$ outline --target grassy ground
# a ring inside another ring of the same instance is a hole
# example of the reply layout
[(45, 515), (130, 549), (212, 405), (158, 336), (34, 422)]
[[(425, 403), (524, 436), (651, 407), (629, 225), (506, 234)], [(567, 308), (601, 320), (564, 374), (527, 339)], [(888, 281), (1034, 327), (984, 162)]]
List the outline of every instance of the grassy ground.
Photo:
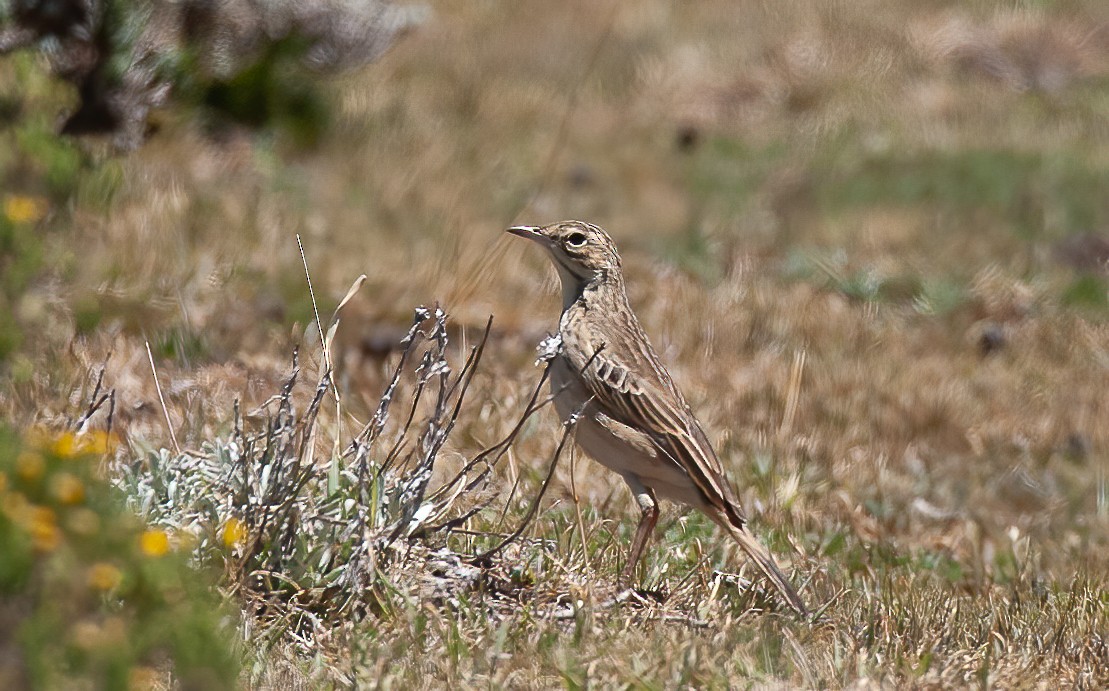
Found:
[[(318, 342), (294, 234), (301, 233), (321, 311), (329, 313), (360, 273), (369, 278), (345, 310), (333, 351), (347, 418), (324, 405), (325, 435), (348, 436), (375, 410), (414, 306), (438, 300), (451, 315), (452, 341), (470, 346), (492, 313), (494, 328), (440, 473), (506, 435), (539, 377), (533, 346), (556, 320), (555, 275), (538, 251), (500, 233), (509, 223), (584, 218), (609, 228), (623, 251), (633, 306), (714, 441), (755, 526), (825, 617), (816, 626), (795, 621), (720, 573), (741, 571), (741, 557), (699, 516), (668, 509), (640, 576), (663, 602), (608, 604), (636, 513), (622, 484), (583, 457), (561, 463), (526, 541), (502, 555), (484, 588), (462, 588), (438, 598), (392, 573), (395, 595), (382, 613), (295, 641), (254, 634), (256, 683), (351, 681), (381, 686), (725, 686), (1094, 688), (1109, 685), (1109, 269), (1109, 17), (1103, 2), (1057, 3), (696, 3), (440, 3), (376, 65), (327, 84), (337, 121), (315, 149), (301, 150), (278, 135), (230, 132), (215, 140), (172, 111), (147, 145), (124, 159), (20, 140), (26, 161), (3, 160), (6, 171), (30, 165), (49, 186), (10, 192), (46, 200), (49, 212), (34, 226), (44, 273), (8, 297), (24, 337), (8, 347), (0, 407), (17, 424), (63, 425), (83, 399), (88, 373), (103, 366), (116, 395), (115, 430), (134, 445), (171, 446), (144, 346), (149, 340), (178, 444), (192, 449), (231, 430), (234, 399), (250, 411), (278, 390), (296, 344), (312, 369)], [(538, 489), (561, 431), (547, 410), (528, 424), (496, 476), (509, 527), (518, 523)], [(43, 132), (72, 95), (45, 85), (32, 59), (0, 63), (0, 89), (41, 120)], [(471, 554), (488, 539), (458, 532), (435, 544)], [(503, 530), (497, 509), (471, 519), (471, 530)], [(292, 660), (275, 679), (272, 660)]]

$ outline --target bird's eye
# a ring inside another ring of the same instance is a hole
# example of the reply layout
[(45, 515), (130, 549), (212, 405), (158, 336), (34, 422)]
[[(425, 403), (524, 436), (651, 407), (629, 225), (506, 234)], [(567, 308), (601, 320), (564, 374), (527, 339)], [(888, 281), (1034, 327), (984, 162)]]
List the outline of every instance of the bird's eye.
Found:
[(566, 239), (567, 246), (576, 247), (582, 247), (586, 242), (587, 238), (582, 232), (573, 232)]

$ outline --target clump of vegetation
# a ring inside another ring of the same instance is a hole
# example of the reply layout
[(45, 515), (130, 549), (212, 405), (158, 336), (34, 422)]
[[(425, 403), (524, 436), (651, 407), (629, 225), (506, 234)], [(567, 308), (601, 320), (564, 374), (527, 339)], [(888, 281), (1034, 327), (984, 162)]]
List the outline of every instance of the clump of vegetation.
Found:
[(48, 57), (54, 75), (77, 88), (79, 106), (67, 116), (61, 131), (66, 134), (109, 134), (117, 147), (130, 149), (142, 144), (152, 126), (151, 112), (175, 100), (251, 127), (286, 126), (299, 143), (312, 142), (326, 121), (326, 110), (316, 84), (304, 69), (333, 70), (367, 64), (381, 55), (407, 20), (380, 2), (307, 4), (278, 0), (240, 4), (192, 0), (180, 3), (126, 2), (119, 0), (77, 0), (70, 2), (31, 1), (0, 5), (0, 18), (6, 25), (0, 32), (0, 55), (24, 48), (36, 48)]
[[(186, 536), (200, 562), (223, 565), (230, 588), (243, 597), (245, 609), (278, 639), (297, 642), (304, 649), (315, 650), (317, 636), (329, 637), (334, 629), (367, 616), (387, 614), (407, 601), (398, 595), (436, 563), (438, 576), (429, 584), (441, 596), (476, 586), (479, 572), (471, 563), (476, 555), (459, 555), (446, 548), (445, 535), (483, 510), (497, 494), (489, 489), (492, 472), (520, 429), (432, 485), (436, 464), (461, 412), (486, 341), (476, 344), (457, 373), (449, 361), (445, 312), (420, 308), (402, 344), (403, 352), (371, 420), (343, 447), (337, 434), (330, 454), (318, 458), (320, 436), (339, 432), (322, 428), (317, 421), (332, 386), (330, 369), (325, 366), (309, 400), (300, 402), (295, 394), (302, 373), (298, 357), (280, 392), (244, 421), (237, 412), (230, 437), (206, 442), (200, 452), (147, 451), (119, 468), (118, 483), (135, 508), (172, 535)], [(537, 410), (534, 397), (524, 412), (524, 420)]]
[(119, 495), (98, 471), (113, 440), (103, 432), (85, 434), (33, 432), (23, 437), (8, 428), (0, 428), (0, 599), (0, 617), (6, 622), (0, 634), (0, 686), (7, 688), (69, 688), (86, 685), (97, 688), (150, 688), (160, 681), (172, 680), (186, 688), (232, 688), (237, 677), (238, 656), (231, 626), (232, 613), (223, 608), (209, 578), (188, 565), (187, 551), (162, 529), (149, 527), (122, 507)]
[(25, 288), (29, 280), (39, 269), (41, 250), (34, 231), (34, 225), (46, 214), (46, 199), (20, 195), (7, 195), (0, 213), (0, 362), (4, 361), (21, 343), (20, 331), (17, 326), (13, 303)]
[[(50, 117), (42, 113), (29, 112), (24, 114), (12, 114), (8, 127), (0, 130), (0, 216), (0, 365), (20, 349), (23, 329), (33, 329), (40, 320), (28, 295), (51, 258), (47, 236), (66, 220), (68, 201), (77, 189), (82, 172), (88, 169), (88, 158), (74, 142), (55, 135)], [(13, 61), (12, 70), (21, 75), (26, 87), (24, 93), (13, 95), (0, 93), (0, 99), (17, 98), (44, 109), (54, 105), (54, 94), (37, 79), (32, 61), (20, 58)]]

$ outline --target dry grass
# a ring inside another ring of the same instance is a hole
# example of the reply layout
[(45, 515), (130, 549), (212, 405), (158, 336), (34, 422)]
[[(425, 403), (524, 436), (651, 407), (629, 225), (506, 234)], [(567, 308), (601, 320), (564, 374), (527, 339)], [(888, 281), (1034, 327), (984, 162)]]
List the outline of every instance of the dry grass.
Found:
[[(132, 439), (169, 446), (143, 343), (151, 340), (178, 439), (191, 449), (228, 431), (235, 398), (251, 409), (279, 389), (293, 344), (311, 361), (317, 342), (293, 233), (303, 236), (317, 294), (327, 312), (361, 272), (369, 281), (346, 311), (336, 342), (336, 382), (355, 421), (322, 417), (323, 429), (352, 431), (376, 408), (413, 306), (439, 300), (451, 314), (453, 344), (471, 346), (489, 314), (496, 315), (488, 348), (444, 460), (444, 473), (509, 433), (537, 378), (533, 346), (556, 319), (555, 278), (541, 257), (500, 234), (512, 222), (586, 218), (610, 229), (623, 250), (633, 305), (718, 447), (759, 532), (795, 571), (808, 602), (827, 608), (818, 626), (766, 612), (758, 596), (715, 573), (736, 570), (740, 557), (698, 515), (665, 514), (641, 578), (666, 601), (607, 606), (633, 521), (624, 487), (585, 458), (561, 464), (528, 539), (497, 562), (503, 578), (445, 599), (398, 581), (395, 610), (337, 628), (314, 664), (294, 645), (278, 684), (341, 678), (369, 686), (724, 686), (1097, 688), (1109, 685), (1109, 423), (1109, 326), (1104, 262), (1081, 262), (1109, 232), (1106, 163), (1109, 159), (1109, 18), (1103, 3), (1078, 0), (1040, 9), (935, 3), (638, 4), (566, 3), (436, 3), (432, 19), (402, 39), (378, 64), (331, 85), (338, 123), (313, 152), (243, 133), (214, 143), (186, 121), (173, 120), (142, 150), (86, 176), (70, 208), (54, 210), (51, 255), (58, 278), (35, 285), (19, 309), (42, 343), (7, 370), (0, 407), (17, 422), (60, 422), (79, 404), (84, 373), (106, 362), (106, 380), (117, 390), (116, 428)], [(519, 479), (505, 525), (516, 525), (537, 489), (560, 433), (552, 415), (539, 415), (504, 460), (502, 501)], [(484, 539), (458, 532), (448, 547), (471, 555)], [(497, 512), (474, 519), (474, 530), (502, 530)], [(258, 654), (274, 660), (289, 641)]]

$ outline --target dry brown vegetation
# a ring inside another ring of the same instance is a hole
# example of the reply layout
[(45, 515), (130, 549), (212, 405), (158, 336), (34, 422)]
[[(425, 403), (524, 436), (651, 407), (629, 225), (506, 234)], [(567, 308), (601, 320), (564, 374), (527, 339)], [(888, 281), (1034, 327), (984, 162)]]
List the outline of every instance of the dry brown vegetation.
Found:
[[(453, 344), (469, 347), (493, 314), (493, 330), (441, 473), (507, 435), (538, 379), (534, 346), (556, 320), (555, 276), (539, 253), (501, 234), (510, 223), (583, 218), (608, 227), (622, 249), (633, 306), (715, 443), (757, 528), (824, 616), (817, 625), (798, 622), (718, 573), (739, 571), (743, 560), (700, 516), (668, 510), (640, 576), (662, 602), (608, 604), (635, 513), (621, 483), (584, 458), (562, 463), (526, 540), (500, 556), (485, 585), (442, 594), (390, 571), (400, 607), (275, 647), (259, 634), (254, 680), (394, 686), (866, 687), (1098, 688), (1109, 684), (1109, 172), (1109, 11), (1101, 1), (1019, 5), (978, 2), (440, 3), (378, 63), (327, 85), (337, 121), (311, 151), (270, 136), (234, 131), (215, 138), (168, 112), (160, 132), (131, 156), (103, 161), (43, 223), (52, 275), (34, 284), (15, 309), (34, 344), (4, 364), (0, 408), (18, 424), (61, 424), (85, 398), (86, 374), (103, 366), (116, 395), (115, 430), (137, 444), (170, 445), (143, 343), (151, 341), (178, 441), (190, 449), (229, 431), (235, 399), (250, 411), (279, 389), (295, 344), (310, 361), (319, 346), (294, 234), (302, 235), (321, 312), (329, 313), (359, 273), (369, 278), (345, 312), (336, 340), (336, 380), (350, 418), (320, 409), (327, 434), (353, 434), (377, 406), (414, 306), (438, 301), (451, 314)], [(548, 412), (530, 422), (498, 471), (502, 503), (518, 480), (505, 525), (516, 525), (534, 497), (561, 432)], [(435, 545), (470, 554), (482, 540), (462, 531)], [(45, 87), (28, 98), (56, 110), (71, 96)], [(471, 529), (503, 530), (495, 512), (475, 518)], [(15, 68), (0, 63), (0, 85), (13, 89)], [(288, 664), (277, 678), (268, 667), (287, 652)]]

